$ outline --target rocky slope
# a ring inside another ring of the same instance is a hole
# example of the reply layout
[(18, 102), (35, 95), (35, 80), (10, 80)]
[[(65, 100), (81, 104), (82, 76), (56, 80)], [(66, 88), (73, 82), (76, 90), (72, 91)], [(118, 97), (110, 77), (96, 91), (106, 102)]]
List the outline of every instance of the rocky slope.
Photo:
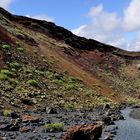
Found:
[[(19, 116), (37, 114), (43, 112), (48, 113), (60, 111), (68, 111), (92, 109), (107, 104), (111, 104), (113, 107), (123, 103), (139, 103), (140, 93), (139, 94), (140, 88), (139, 72), (140, 66), (140, 52), (128, 52), (99, 42), (94, 40), (76, 36), (69, 31), (50, 22), (33, 19), (21, 16), (13, 15), (1, 8), (0, 9), (0, 108), (1, 108), (0, 112), (3, 120), (7, 117), (11, 117), (11, 114), (17, 112), (18, 116), (17, 118), (21, 118), (21, 123), (24, 119)], [(51, 122), (55, 122), (56, 118), (50, 121)], [(26, 116), (28, 119), (32, 116)], [(1, 129), (5, 129), (4, 125)], [(38, 122), (42, 123), (38, 119)]]

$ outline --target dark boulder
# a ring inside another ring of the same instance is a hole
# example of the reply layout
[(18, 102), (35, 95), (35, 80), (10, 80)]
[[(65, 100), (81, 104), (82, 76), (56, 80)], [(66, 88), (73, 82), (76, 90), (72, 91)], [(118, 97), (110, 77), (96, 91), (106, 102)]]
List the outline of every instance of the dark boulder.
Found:
[(102, 118), (102, 122), (103, 121), (105, 125), (113, 125), (114, 123), (111, 117), (109, 116), (105, 116)]
[(52, 108), (48, 107), (46, 109), (46, 113), (49, 114), (57, 114), (57, 110), (56, 109), (51, 107)]

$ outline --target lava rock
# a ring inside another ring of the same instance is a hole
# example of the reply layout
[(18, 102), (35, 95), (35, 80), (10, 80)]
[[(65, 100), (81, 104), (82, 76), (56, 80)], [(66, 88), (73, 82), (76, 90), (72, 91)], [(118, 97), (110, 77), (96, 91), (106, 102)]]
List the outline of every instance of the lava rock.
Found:
[(34, 123), (38, 123), (39, 122), (39, 118), (37, 117), (32, 116), (28, 115), (23, 115), (21, 118), (23, 123), (31, 122)]
[(93, 124), (95, 125), (80, 125), (73, 127), (69, 129), (68, 129), (63, 139), (64, 140), (97, 140), (101, 137), (102, 131), (102, 125), (98, 124)]
[(0, 130), (3, 131), (18, 131), (20, 127), (20, 119), (14, 119), (16, 120), (11, 120), (10, 124), (4, 124), (0, 126)]
[(109, 104), (105, 104), (103, 107), (103, 110), (108, 109), (110, 109), (110, 105)]
[(114, 123), (112, 120), (112, 118), (108, 116), (104, 116), (102, 120), (106, 125), (113, 125)]
[(54, 108), (46, 108), (46, 113), (49, 114), (57, 114), (57, 110)]
[(25, 133), (30, 131), (31, 129), (28, 127), (21, 127), (19, 130), (20, 132)]
[(15, 112), (11, 112), (11, 114), (10, 115), (12, 119), (16, 119), (20, 117), (20, 115)]
[(26, 105), (33, 105), (34, 103), (32, 99), (21, 99), (22, 103)]

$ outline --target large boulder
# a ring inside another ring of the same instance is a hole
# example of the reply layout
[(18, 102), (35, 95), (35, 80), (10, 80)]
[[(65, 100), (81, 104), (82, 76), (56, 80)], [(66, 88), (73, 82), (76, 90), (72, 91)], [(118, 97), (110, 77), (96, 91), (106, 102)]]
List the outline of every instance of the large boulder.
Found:
[(79, 125), (72, 127), (69, 129), (67, 131), (63, 139), (64, 140), (97, 140), (101, 137), (102, 131), (102, 125), (100, 124), (95, 124), (91, 125)]

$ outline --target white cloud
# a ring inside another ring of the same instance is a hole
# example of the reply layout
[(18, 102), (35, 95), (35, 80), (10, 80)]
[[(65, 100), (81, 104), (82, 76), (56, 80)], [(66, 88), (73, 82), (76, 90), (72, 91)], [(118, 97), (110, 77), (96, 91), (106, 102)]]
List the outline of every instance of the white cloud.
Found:
[(124, 13), (124, 17), (123, 26), (125, 30), (129, 31), (133, 31), (139, 29), (140, 29), (140, 18), (139, 20), (140, 16), (140, 0), (131, 0), (131, 1), (129, 5), (125, 10)]
[(7, 10), (8, 6), (15, 0), (0, 0), (0, 7), (6, 8)]
[(88, 14), (88, 16), (92, 17), (95, 16), (99, 15), (103, 10), (103, 6), (104, 5), (100, 4), (96, 7), (91, 8)]
[(122, 36), (121, 38), (115, 41), (114, 39), (114, 41), (109, 43), (110, 44), (114, 46), (119, 46), (119, 47), (124, 49), (128, 49), (128, 48), (130, 44), (126, 42), (128, 41), (124, 38)]
[(121, 20), (117, 15), (116, 13), (110, 13), (104, 10), (103, 5), (101, 4), (95, 7), (91, 8), (88, 14), (88, 16), (91, 20), (91, 22), (85, 25), (83, 25), (76, 29), (72, 30), (73, 33), (77, 35), (83, 36), (88, 38), (92, 38), (103, 42), (106, 43), (114, 45), (119, 45), (119, 47), (124, 45), (125, 39), (123, 37), (123, 33), (121, 29), (120, 28), (121, 24)]
[(136, 36), (130, 45), (128, 49), (128, 50), (133, 51), (140, 51), (140, 31), (138, 31)]
[(29, 17), (36, 18), (34, 19), (44, 20), (52, 22), (55, 20), (54, 18), (49, 16), (46, 14), (42, 14), (40, 15), (32, 16), (26, 15)]
[(74, 29), (72, 31), (73, 33), (77, 35), (79, 35), (86, 36), (85, 32), (86, 33), (84, 30), (87, 26), (88, 25), (83, 25), (79, 27), (80, 28)]
[[(78, 29), (73, 29), (72, 32), (77, 35), (82, 36), (89, 38), (92, 38), (105, 43), (110, 44), (114, 46), (129, 50), (138, 51), (140, 51), (140, 18), (139, 20), (140, 14), (140, 0), (131, 0), (127, 8), (122, 11), (124, 12), (123, 16), (119, 17), (116, 12), (109, 12), (105, 10), (102, 4), (100, 4), (96, 6), (91, 8), (87, 14), (90, 19), (90, 22), (77, 28)], [(138, 34), (132, 38), (134, 38), (131, 43), (126, 36), (127, 33), (131, 34), (131, 32), (134, 32)]]

